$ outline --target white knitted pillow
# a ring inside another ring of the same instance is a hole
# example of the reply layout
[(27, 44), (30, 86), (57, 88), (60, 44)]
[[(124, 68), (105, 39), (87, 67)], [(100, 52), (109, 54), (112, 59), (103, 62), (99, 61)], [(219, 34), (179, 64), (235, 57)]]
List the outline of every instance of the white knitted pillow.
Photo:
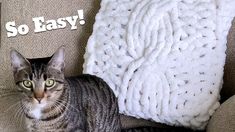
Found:
[(157, 122), (165, 123), (171, 125), (190, 127), (196, 129), (204, 129), (210, 117), (219, 105), (219, 94), (222, 83), (223, 69), (225, 62), (226, 38), (232, 19), (235, 14), (235, 0), (102, 0), (101, 5), (101, 9), (97, 15), (93, 33), (89, 40), (86, 50), (84, 68), (84, 73), (94, 74), (104, 79), (111, 87), (119, 99), (120, 112), (129, 115), (140, 118), (151, 119)]

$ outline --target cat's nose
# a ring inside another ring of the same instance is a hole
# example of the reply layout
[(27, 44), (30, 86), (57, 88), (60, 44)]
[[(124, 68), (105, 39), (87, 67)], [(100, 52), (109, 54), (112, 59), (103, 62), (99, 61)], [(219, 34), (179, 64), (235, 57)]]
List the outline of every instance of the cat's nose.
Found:
[(40, 101), (44, 98), (42, 97), (37, 97), (36, 100), (40, 103), (42, 102)]
[(44, 97), (44, 93), (34, 93), (34, 96), (36, 100), (40, 103), (41, 103), (41, 101)]

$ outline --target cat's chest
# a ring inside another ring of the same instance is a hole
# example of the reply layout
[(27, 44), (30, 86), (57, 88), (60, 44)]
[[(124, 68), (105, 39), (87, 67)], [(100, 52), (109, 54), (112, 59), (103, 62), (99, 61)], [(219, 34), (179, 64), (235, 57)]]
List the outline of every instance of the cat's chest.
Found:
[(29, 114), (33, 116), (34, 117), (32, 118), (39, 119), (42, 117), (42, 111), (44, 107), (45, 109), (45, 104), (39, 104), (35, 105), (32, 109), (30, 109), (29, 113), (31, 113)]

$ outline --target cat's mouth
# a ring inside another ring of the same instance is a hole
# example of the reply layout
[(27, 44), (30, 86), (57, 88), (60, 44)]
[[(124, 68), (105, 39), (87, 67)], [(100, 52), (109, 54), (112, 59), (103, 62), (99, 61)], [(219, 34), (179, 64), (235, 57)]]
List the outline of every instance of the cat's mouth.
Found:
[(45, 93), (41, 93), (43, 94), (41, 96), (37, 96), (37, 93), (33, 93), (31, 96), (31, 97), (33, 104), (42, 104), (46, 103), (48, 99), (50, 96)]
[(44, 104), (45, 103), (45, 99), (43, 98), (38, 99), (40, 98), (34, 98), (36, 97), (32, 98), (33, 100), (33, 104)]

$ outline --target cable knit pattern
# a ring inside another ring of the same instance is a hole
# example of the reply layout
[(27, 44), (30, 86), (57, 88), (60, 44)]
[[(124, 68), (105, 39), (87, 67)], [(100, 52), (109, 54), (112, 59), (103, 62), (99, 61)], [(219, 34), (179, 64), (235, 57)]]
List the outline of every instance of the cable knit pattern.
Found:
[(104, 79), (112, 88), (119, 100), (120, 112), (129, 115), (141, 118), (149, 119), (166, 124), (189, 127), (196, 129), (204, 129), (210, 117), (219, 105), (219, 94), (222, 83), (223, 69), (225, 62), (226, 38), (232, 19), (235, 14), (235, 0), (102, 0), (101, 5), (101, 9), (97, 15), (93, 33), (88, 42), (86, 50), (84, 68), (84, 73), (96, 75)]

